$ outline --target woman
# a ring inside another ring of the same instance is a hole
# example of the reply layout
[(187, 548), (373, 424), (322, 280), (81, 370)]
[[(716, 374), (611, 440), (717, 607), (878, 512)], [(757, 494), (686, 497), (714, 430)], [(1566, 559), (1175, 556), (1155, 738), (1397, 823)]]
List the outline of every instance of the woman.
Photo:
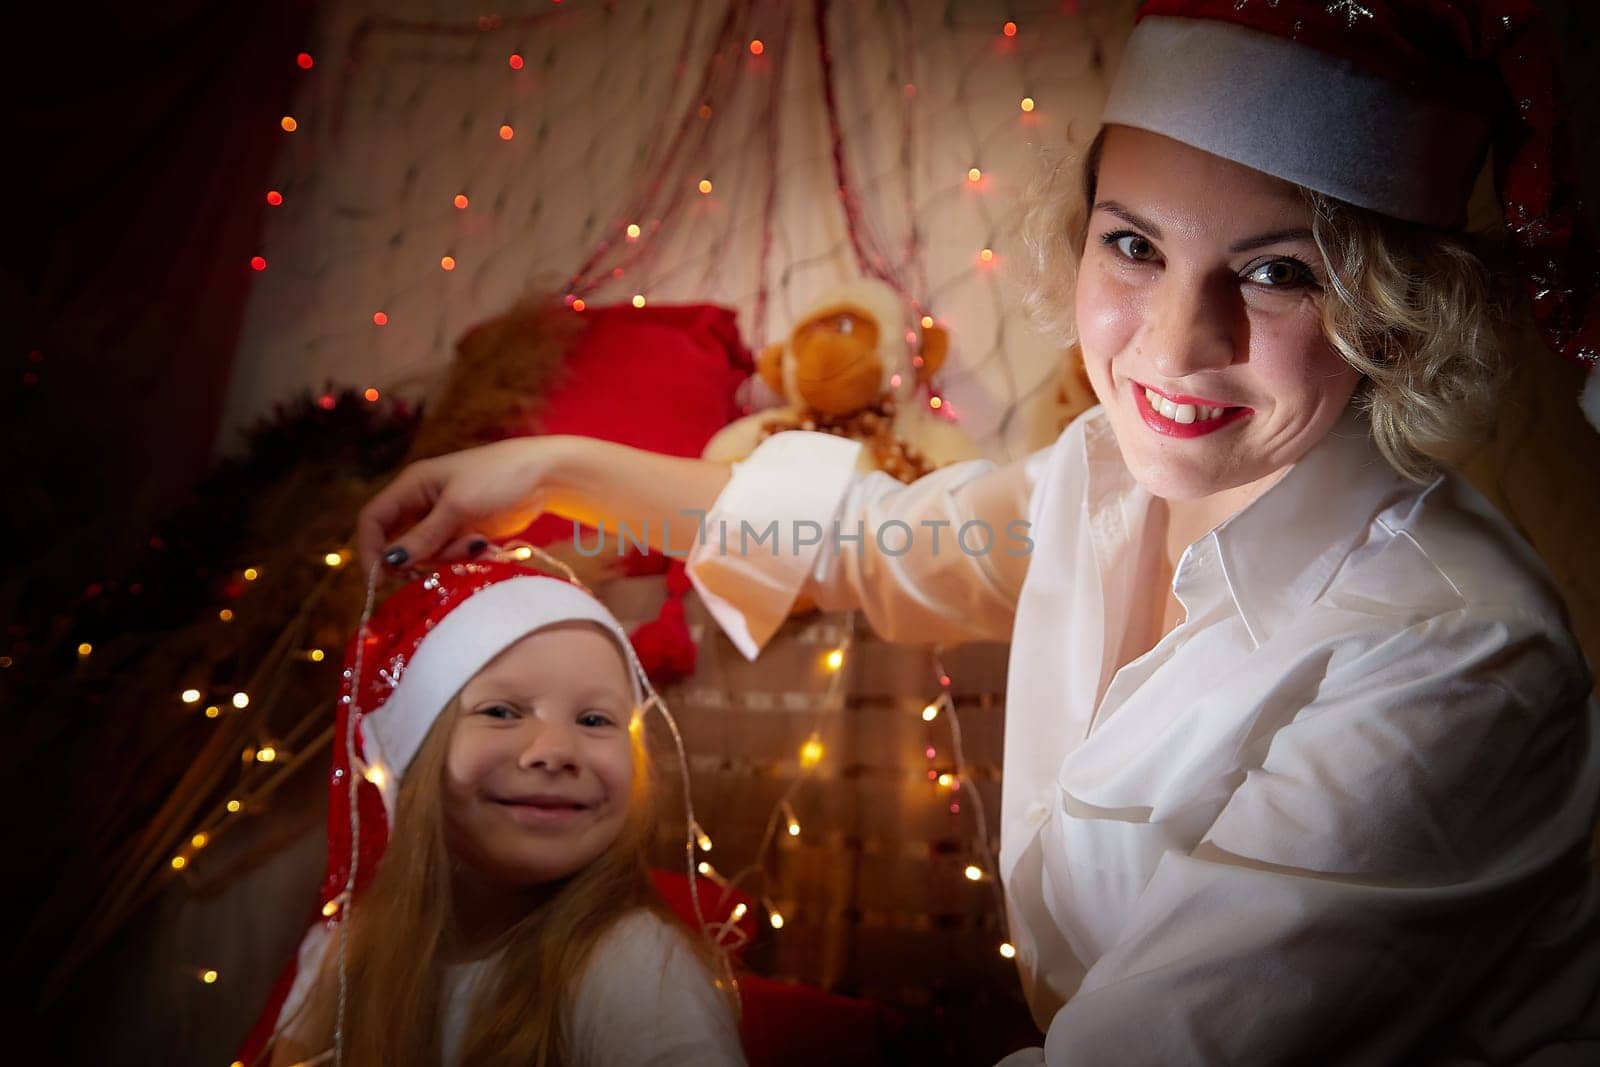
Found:
[[(1054, 1064), (1595, 1062), (1600, 1055), (1600, 903), (1588, 849), (1600, 787), (1593, 681), (1544, 568), (1484, 499), (1438, 464), (1470, 441), (1492, 408), (1497, 355), (1489, 274), (1458, 229), (1488, 131), (1476, 115), (1418, 93), (1414, 68), (1469, 17), (1439, 4), (1414, 3), (1390, 23), (1358, 4), (1146, 3), (1108, 102), (1105, 128), (1061, 192), (1034, 201), (1044, 307), (1064, 307), (1099, 402), (1050, 447), (1011, 465), (965, 462), (904, 486), (883, 475), (856, 476), (853, 443), (807, 432), (777, 435), (732, 469), (568, 437), (506, 442), (411, 467), (362, 513), (361, 546), (368, 559), (456, 555), (545, 509), (591, 523), (646, 522), (656, 548), (688, 552), (690, 577), (730, 638), (752, 659), (802, 593), (826, 608), (859, 608), (889, 640), (1010, 639), (1001, 864), (1018, 967), (1045, 1045), (1013, 1059)], [(780, 543), (740, 553), (742, 523), (760, 533), (776, 520)], [(1024, 550), (980, 536), (1027, 522)], [(1429, 18), (1445, 28), (1421, 47)], [(800, 537), (809, 522), (833, 536)]]

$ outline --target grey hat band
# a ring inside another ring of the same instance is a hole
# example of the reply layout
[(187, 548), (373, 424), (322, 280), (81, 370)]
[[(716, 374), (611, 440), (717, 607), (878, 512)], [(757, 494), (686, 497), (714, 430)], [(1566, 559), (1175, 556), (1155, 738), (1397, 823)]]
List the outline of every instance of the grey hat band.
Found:
[(1488, 125), (1481, 117), (1421, 96), (1356, 64), (1274, 35), (1215, 20), (1150, 15), (1139, 22), (1130, 37), (1104, 111), (1103, 122), (1145, 129), (1347, 202), (1397, 218), (1436, 227), (1459, 228), (1465, 220), (1467, 202), (1488, 148)]

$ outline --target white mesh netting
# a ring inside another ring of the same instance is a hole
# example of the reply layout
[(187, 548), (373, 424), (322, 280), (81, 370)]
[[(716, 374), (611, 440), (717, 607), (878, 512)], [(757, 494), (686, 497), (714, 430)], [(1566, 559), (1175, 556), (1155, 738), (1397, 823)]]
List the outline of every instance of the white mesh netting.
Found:
[[(1108, 67), (1131, 24), (1131, 2), (930, 3), (901, 0), (825, 5), (839, 124), (830, 125), (813, 4), (770, 2), (520, 3), (486, 15), (441, 1), (327, 6), (292, 114), (297, 124), (269, 182), (284, 198), (269, 219), (225, 417), (222, 448), (240, 426), (290, 392), (329, 381), (418, 396), (449, 361), (456, 338), (533, 287), (575, 291), (592, 303), (713, 301), (736, 308), (749, 346), (782, 336), (811, 299), (862, 269), (884, 273), (952, 332), (953, 357), (939, 382), (963, 425), (994, 459), (1014, 457), (1054, 435), (1051, 386), (1059, 351), (1023, 324), (1006, 272), (1016, 255), (1006, 221), (1037, 153), (1092, 134)], [(835, 129), (855, 212), (847, 218), (835, 174)]]

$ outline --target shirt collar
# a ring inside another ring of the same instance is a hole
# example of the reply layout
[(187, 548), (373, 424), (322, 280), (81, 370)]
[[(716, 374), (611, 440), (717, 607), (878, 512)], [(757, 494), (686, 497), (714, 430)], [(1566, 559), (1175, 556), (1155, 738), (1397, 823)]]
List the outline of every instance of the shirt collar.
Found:
[[(1369, 527), (1375, 513), (1410, 486), (1383, 458), (1372, 438), (1369, 423), (1352, 402), (1328, 434), (1270, 488), (1191, 547), (1190, 556), (1207, 540), (1217, 561), (1228, 594), (1257, 647), (1317, 597)], [(1102, 407), (1085, 415), (1085, 442), (1088, 471), (1089, 515), (1098, 528), (1109, 516), (1127, 516), (1147, 495), (1128, 471)], [(1174, 582), (1197, 579), (1181, 566)]]
[(1270, 489), (1209, 533), (1235, 604), (1257, 648), (1321, 594), (1348, 555), (1366, 535), (1375, 514), (1412, 486), (1386, 462), (1372, 437), (1368, 422), (1352, 402), (1332, 429)]

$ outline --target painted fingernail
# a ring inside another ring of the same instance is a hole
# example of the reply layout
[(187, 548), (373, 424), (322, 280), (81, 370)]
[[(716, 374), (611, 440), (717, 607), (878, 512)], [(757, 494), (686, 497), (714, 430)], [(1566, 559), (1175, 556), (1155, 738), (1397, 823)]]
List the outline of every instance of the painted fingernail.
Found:
[(390, 549), (384, 553), (383, 559), (386, 564), (391, 567), (397, 567), (402, 565), (408, 560), (409, 556), (408, 552), (402, 547), (397, 546)]
[(480, 538), (475, 538), (469, 542), (466, 550), (469, 557), (475, 557), (481, 554), (488, 546), (487, 540)]

